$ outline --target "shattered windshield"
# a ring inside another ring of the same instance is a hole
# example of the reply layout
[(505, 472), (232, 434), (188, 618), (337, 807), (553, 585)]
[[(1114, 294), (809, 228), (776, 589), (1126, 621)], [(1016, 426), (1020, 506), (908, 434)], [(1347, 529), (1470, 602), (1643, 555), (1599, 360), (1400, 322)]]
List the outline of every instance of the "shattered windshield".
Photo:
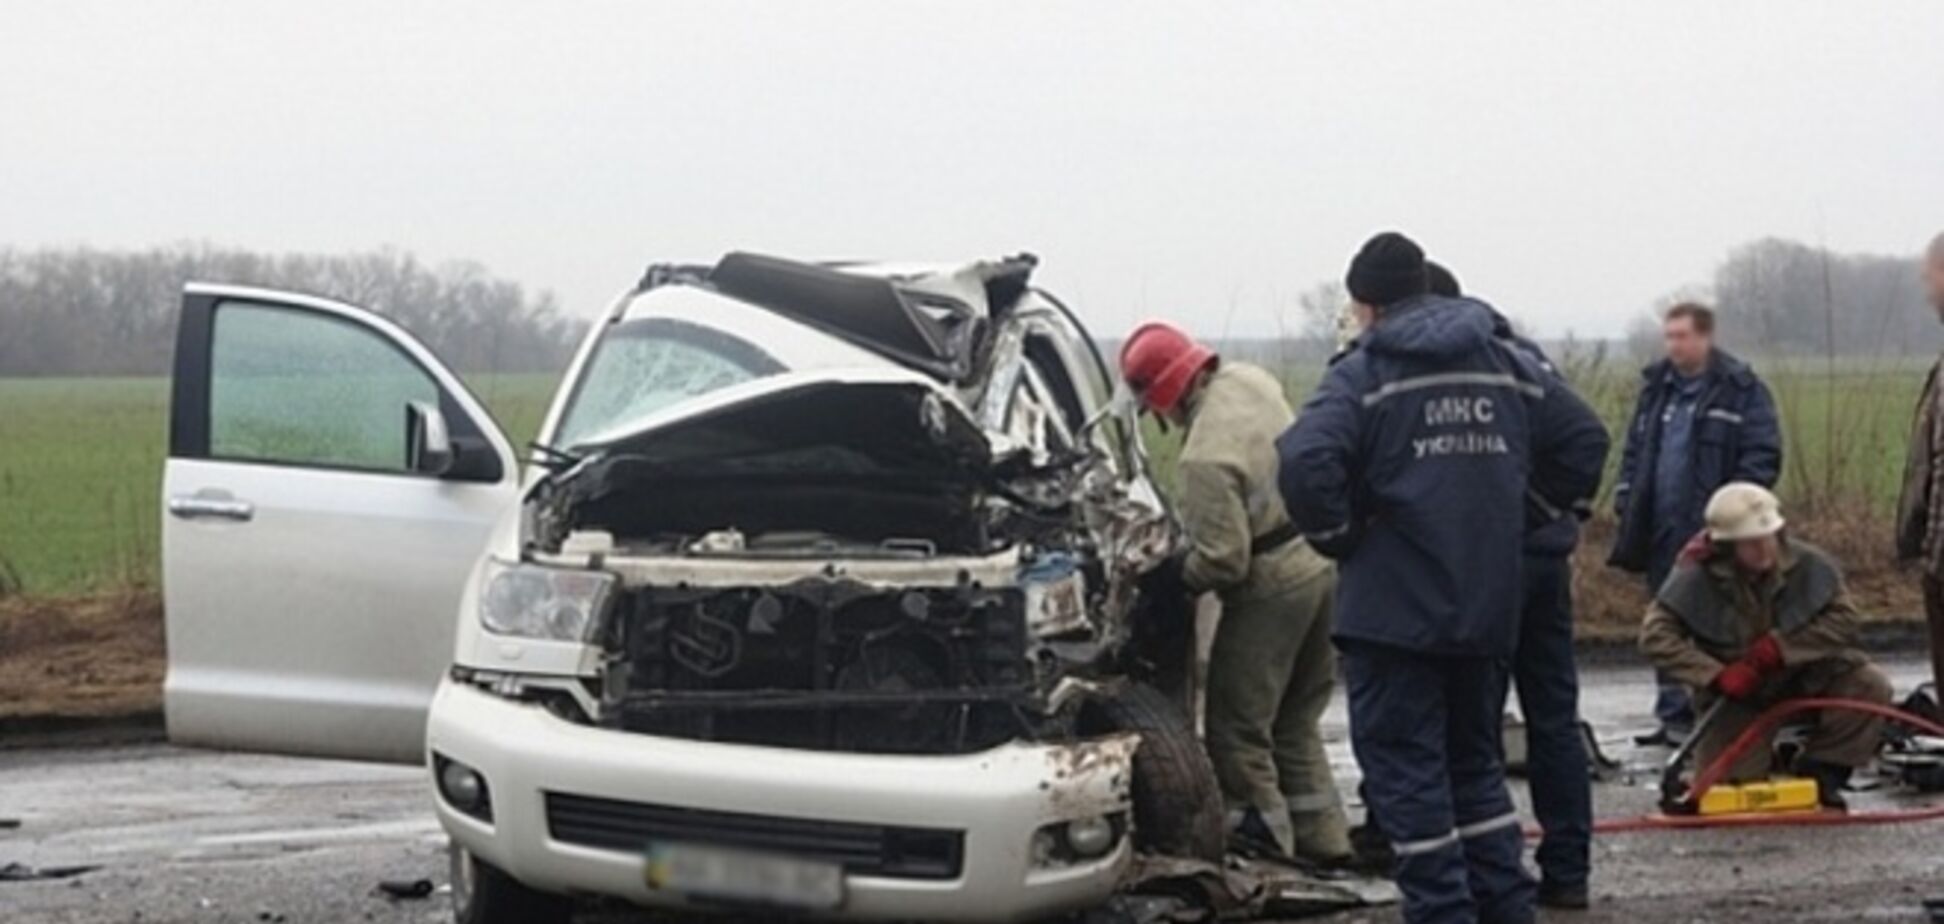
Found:
[(787, 371), (781, 363), (756, 345), (714, 329), (670, 318), (642, 318), (623, 323), (600, 342), (570, 401), (554, 443), (569, 448), (689, 400), (742, 383)]

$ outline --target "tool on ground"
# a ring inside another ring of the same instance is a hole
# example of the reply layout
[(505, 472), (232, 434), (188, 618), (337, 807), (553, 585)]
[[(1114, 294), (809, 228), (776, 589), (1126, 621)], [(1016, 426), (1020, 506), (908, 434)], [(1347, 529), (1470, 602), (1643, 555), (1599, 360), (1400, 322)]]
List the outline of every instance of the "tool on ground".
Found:
[(1685, 742), (1670, 758), (1663, 772), (1661, 810), (1669, 815), (1712, 816), (1765, 812), (1798, 812), (1818, 810), (1820, 793), (1817, 781), (1808, 778), (1790, 777), (1740, 784), (1718, 783), (1702, 788), (1689, 788), (1681, 778), (1684, 766), (1729, 701), (1721, 697), (1707, 710)]
[[(1885, 775), (1903, 785), (1924, 793), (1944, 792), (1944, 737), (1928, 735), (1897, 725), (1892, 725), (1885, 728), (1885, 750), (1879, 757), (1879, 766)], [(1933, 721), (1944, 719), (1935, 697), (1935, 684), (1927, 683), (1920, 686), (1898, 705), (1904, 712)]]
[[(1529, 746), (1527, 728), (1522, 719), (1508, 713), (1504, 720), (1502, 735), (1502, 746), (1507, 773), (1515, 776), (1525, 776), (1529, 771)], [(1616, 777), (1622, 768), (1620, 763), (1604, 753), (1591, 723), (1582, 719), (1575, 724), (1586, 754), (1590, 778), (1604, 782)]]
[[(1840, 826), (1893, 824), (1944, 819), (1944, 804), (1901, 810), (1852, 812), (1749, 813), (1711, 816), (1667, 813), (1597, 822), (1594, 827), (1596, 835), (1689, 828), (1793, 826)], [(1878, 715), (1929, 735), (1944, 738), (1944, 724), (1878, 703), (1836, 698), (1810, 698), (1782, 702), (1762, 714), (1686, 787), (1686, 792), (1705, 792), (1728, 773), (1735, 760), (1752, 747), (1766, 743), (1768, 737), (1784, 721), (1798, 714), (1822, 710), (1846, 709)], [(1678, 764), (1672, 762), (1674, 786), (1679, 786)], [(1692, 751), (1685, 748), (1676, 756), (1683, 761)]]
[(1718, 698), (1702, 715), (1690, 733), (1665, 763), (1660, 787), (1661, 793), (1661, 809), (1668, 814), (1694, 814), (1684, 809), (1690, 804), (1690, 789), (1682, 778), (1683, 770), (1705, 734), (1717, 720), (1727, 704), (1726, 698)]

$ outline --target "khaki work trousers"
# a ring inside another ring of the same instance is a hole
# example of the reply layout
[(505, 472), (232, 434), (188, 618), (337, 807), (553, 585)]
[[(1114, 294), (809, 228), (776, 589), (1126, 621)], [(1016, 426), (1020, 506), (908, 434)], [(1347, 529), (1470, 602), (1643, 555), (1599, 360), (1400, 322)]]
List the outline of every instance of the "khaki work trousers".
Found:
[[(1888, 704), (1893, 696), (1892, 684), (1880, 669), (1858, 657), (1825, 659), (1787, 670), (1768, 681), (1755, 699), (1749, 702), (1729, 702), (1702, 736), (1696, 748), (1697, 769), (1711, 764), (1763, 711), (1782, 701), (1807, 697), (1832, 697)], [(1804, 744), (1802, 757), (1836, 766), (1861, 767), (1873, 760), (1881, 744), (1881, 718), (1857, 712), (1828, 710), (1813, 715), (1814, 726)], [(1767, 779), (1772, 769), (1771, 747), (1753, 747), (1733, 763), (1728, 779), (1731, 783)], [(1717, 694), (1697, 693), (1698, 705), (1706, 709)]]
[(1232, 815), (1246, 808), (1256, 808), (1286, 851), (1315, 861), (1338, 861), (1351, 855), (1345, 816), (1322, 741), (1318, 723), (1334, 688), (1336, 665), (1330, 636), (1335, 570), (1326, 569), (1284, 590), (1225, 603), (1213, 639), (1207, 684), (1206, 739), (1211, 759)]

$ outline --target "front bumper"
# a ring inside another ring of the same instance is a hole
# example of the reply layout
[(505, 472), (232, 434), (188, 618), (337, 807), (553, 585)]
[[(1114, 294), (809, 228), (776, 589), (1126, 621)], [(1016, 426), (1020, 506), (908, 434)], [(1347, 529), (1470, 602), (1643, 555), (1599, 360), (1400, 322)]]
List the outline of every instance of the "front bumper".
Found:
[(647, 887), (643, 851), (593, 848), (556, 840), (548, 824), (547, 793), (740, 815), (962, 832), (961, 866), (952, 878), (910, 878), (852, 873), (845, 876), (845, 900), (836, 917), (952, 921), (1021, 921), (1098, 903), (1114, 890), (1132, 857), (1126, 836), (1102, 859), (1066, 864), (1035, 862), (1032, 835), (1049, 824), (1130, 810), (1129, 781), (1136, 738), (1128, 736), (1063, 745), (1009, 744), (971, 755), (895, 756), (787, 750), (646, 736), (583, 726), (447, 679), (433, 701), (427, 736), (430, 751), (478, 770), (490, 787), (493, 819), (484, 823), (435, 798), (442, 824), (457, 844), (533, 888), (560, 893), (613, 897), (645, 905), (682, 905), (679, 897)]

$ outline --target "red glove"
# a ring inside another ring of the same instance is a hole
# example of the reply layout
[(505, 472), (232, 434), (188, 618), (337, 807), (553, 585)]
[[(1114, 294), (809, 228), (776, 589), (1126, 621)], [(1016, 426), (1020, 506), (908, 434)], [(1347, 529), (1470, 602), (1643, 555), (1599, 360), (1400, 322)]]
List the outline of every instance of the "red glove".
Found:
[(1741, 660), (1764, 676), (1775, 673), (1784, 667), (1784, 659), (1778, 638), (1772, 632), (1756, 640), (1748, 649)]
[(1745, 701), (1754, 697), (1762, 685), (1762, 674), (1744, 660), (1728, 664), (1717, 676), (1713, 685), (1717, 691), (1733, 700)]

